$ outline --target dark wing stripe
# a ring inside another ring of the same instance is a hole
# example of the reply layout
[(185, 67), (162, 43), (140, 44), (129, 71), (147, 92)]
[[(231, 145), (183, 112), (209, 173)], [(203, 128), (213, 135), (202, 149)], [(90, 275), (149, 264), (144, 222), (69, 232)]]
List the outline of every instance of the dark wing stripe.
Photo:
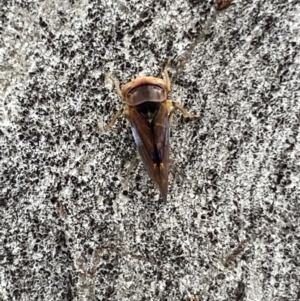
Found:
[[(169, 120), (166, 102), (163, 102), (160, 107), (151, 123), (145, 118), (133, 107), (129, 108), (129, 117), (132, 127), (132, 131), (136, 144), (145, 166), (150, 176), (159, 188), (164, 200), (167, 196), (168, 182), (168, 172), (169, 150)], [(155, 151), (159, 154), (162, 164), (155, 164)]]

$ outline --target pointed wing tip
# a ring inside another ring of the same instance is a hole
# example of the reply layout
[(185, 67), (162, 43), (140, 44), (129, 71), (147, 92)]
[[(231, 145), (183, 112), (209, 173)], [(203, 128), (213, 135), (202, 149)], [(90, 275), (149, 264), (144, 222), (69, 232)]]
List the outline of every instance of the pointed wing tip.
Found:
[(163, 200), (165, 202), (167, 201), (168, 191), (168, 170), (166, 169), (164, 174), (160, 174), (160, 181), (156, 182), (156, 183), (158, 187)]
[(160, 189), (161, 196), (164, 202), (168, 201), (167, 200), (168, 193), (167, 189)]
[(165, 203), (167, 202), (167, 194), (165, 195), (161, 194), (162, 202)]

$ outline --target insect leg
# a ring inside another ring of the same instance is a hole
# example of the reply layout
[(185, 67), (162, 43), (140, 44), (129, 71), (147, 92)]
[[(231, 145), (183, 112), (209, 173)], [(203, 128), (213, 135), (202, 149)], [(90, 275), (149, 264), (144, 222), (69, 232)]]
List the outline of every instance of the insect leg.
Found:
[(109, 123), (105, 128), (107, 129), (112, 127), (115, 123), (118, 118), (122, 115), (124, 111), (124, 107), (121, 108), (121, 109), (117, 111), (115, 115), (114, 115), (112, 119)]
[[(108, 78), (111, 79), (115, 87), (120, 98), (121, 98), (123, 102), (124, 100), (122, 93), (122, 89), (121, 91), (119, 80), (116, 78), (110, 73), (106, 73), (105, 75), (107, 79)], [(106, 125), (104, 129), (110, 129), (115, 123), (118, 118), (124, 113), (124, 109), (127, 107), (125, 106), (119, 110), (117, 111), (110, 122)]]
[(111, 79), (116, 89), (119, 96), (122, 100), (124, 100), (123, 98), (122, 91), (120, 87), (120, 83), (118, 79), (114, 77), (111, 73), (106, 73), (105, 76), (110, 79)]
[(171, 85), (170, 78), (168, 72), (168, 67), (170, 66), (170, 62), (171, 60), (169, 59), (163, 71), (164, 77), (167, 87), (168, 92), (172, 91), (171, 90)]
[(185, 118), (200, 118), (200, 116), (198, 115), (192, 115), (189, 113), (187, 111), (180, 103), (173, 101), (172, 102), (172, 106), (177, 109), (179, 109)]

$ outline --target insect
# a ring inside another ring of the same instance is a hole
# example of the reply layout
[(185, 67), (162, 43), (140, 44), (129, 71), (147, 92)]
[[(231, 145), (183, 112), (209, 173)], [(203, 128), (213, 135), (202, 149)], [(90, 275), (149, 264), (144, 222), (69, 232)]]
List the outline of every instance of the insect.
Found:
[(133, 80), (126, 84), (121, 88), (118, 80), (110, 74), (106, 74), (113, 82), (119, 96), (125, 104), (113, 117), (106, 128), (111, 128), (123, 113), (130, 122), (134, 140), (145, 167), (149, 175), (160, 191), (165, 202), (167, 198), (168, 186), (169, 158), (169, 147), (170, 125), (170, 119), (173, 113), (174, 109), (179, 109), (185, 118), (199, 117), (191, 115), (177, 102), (168, 99), (168, 95), (171, 90), (171, 85), (168, 71), (169, 61), (163, 71), (164, 79), (150, 76), (140, 77)]

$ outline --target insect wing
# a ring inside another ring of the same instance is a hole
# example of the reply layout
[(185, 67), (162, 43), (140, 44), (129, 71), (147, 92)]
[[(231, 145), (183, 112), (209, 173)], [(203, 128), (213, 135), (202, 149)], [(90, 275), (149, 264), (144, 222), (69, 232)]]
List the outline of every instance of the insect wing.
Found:
[(170, 133), (169, 122), (169, 118), (167, 106), (167, 102), (163, 102), (160, 107), (152, 122), (153, 126), (153, 130), (154, 138), (157, 154), (159, 158), (160, 162), (156, 168), (158, 178), (159, 176), (159, 181), (158, 185), (165, 201), (167, 197), (168, 183), (169, 161), (169, 141)]
[(168, 182), (169, 149), (169, 119), (167, 107), (167, 103), (163, 102), (160, 106), (151, 122), (150, 122), (133, 107), (130, 107), (129, 112), (129, 118), (131, 123), (133, 136), (139, 152), (146, 168), (150, 176), (159, 188), (164, 200), (167, 198)]

